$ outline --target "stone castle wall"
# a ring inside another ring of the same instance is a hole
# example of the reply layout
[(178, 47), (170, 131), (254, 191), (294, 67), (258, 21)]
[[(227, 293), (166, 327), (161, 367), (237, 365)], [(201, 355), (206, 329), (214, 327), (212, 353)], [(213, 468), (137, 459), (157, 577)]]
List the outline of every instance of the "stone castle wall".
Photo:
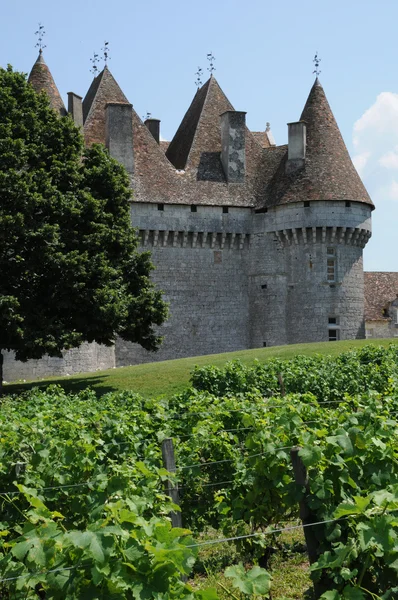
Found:
[(160, 330), (165, 339), (158, 353), (146, 352), (137, 345), (116, 340), (116, 362), (118, 366), (206, 354), (227, 352), (249, 347), (249, 296), (248, 283), (250, 235), (253, 214), (250, 209), (229, 208), (229, 213), (223, 213), (222, 207), (198, 206), (196, 212), (191, 212), (191, 206), (166, 205), (160, 211), (157, 204), (132, 204), (132, 222), (139, 231), (142, 250), (149, 249), (156, 268), (153, 278), (158, 288), (164, 291), (165, 300), (170, 303), (170, 318)]
[[(137, 345), (118, 339), (114, 349), (85, 344), (79, 349), (68, 351), (63, 359), (49, 359), (16, 363), (6, 356), (5, 380), (38, 378), (50, 375), (61, 375), (140, 363), (274, 345), (328, 340), (330, 329), (338, 330), (339, 339), (352, 339), (365, 337), (363, 311), (364, 296), (362, 250), (370, 234), (370, 207), (364, 204), (327, 201), (316, 201), (305, 207), (303, 202), (275, 207), (260, 215), (248, 208), (209, 206), (164, 205), (132, 203), (132, 223), (137, 228), (141, 250), (149, 250), (156, 268), (153, 274), (154, 281), (170, 305), (170, 319), (159, 329), (165, 340), (158, 353), (147, 352)], [(328, 281), (328, 260), (332, 249), (336, 277)]]
[(29, 360), (25, 362), (15, 361), (13, 352), (4, 352), (4, 359), (3, 372), (4, 380), (8, 382), (12, 381), (38, 379), (50, 376), (63, 376), (86, 372), (93, 372), (99, 370), (103, 370), (115, 367), (115, 352), (114, 347), (108, 347), (94, 343), (84, 343), (80, 347), (69, 350), (65, 352), (63, 358), (59, 358), (46, 356), (39, 360)]

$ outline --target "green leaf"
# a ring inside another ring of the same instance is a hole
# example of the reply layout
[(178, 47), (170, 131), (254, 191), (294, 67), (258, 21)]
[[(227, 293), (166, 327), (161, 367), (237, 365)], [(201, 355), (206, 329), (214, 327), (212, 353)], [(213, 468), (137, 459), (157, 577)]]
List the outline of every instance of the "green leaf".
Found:
[(352, 587), (351, 585), (347, 585), (349, 586), (344, 587), (342, 594), (342, 598), (349, 600), (366, 600), (367, 594), (363, 591), (357, 587)]
[(322, 594), (322, 595), (320, 598), (324, 600), (340, 600), (341, 598), (340, 594), (335, 590), (331, 590), (333, 591), (328, 591)]
[(270, 588), (271, 577), (267, 571), (257, 566), (246, 572), (241, 562), (239, 565), (228, 567), (225, 571), (225, 577), (231, 578), (233, 586), (246, 594), (254, 594), (263, 595), (268, 593)]
[(318, 463), (322, 456), (322, 452), (320, 448), (316, 446), (306, 446), (299, 451), (299, 455), (303, 462), (306, 467), (310, 467)]
[(353, 496), (353, 502), (344, 502), (340, 503), (336, 510), (334, 514), (335, 517), (338, 518), (348, 515), (363, 514), (370, 504), (371, 502), (371, 497), (363, 497)]
[(195, 598), (197, 598), (200, 600), (219, 600), (219, 598), (217, 592), (215, 588), (207, 588), (204, 590), (195, 591)]

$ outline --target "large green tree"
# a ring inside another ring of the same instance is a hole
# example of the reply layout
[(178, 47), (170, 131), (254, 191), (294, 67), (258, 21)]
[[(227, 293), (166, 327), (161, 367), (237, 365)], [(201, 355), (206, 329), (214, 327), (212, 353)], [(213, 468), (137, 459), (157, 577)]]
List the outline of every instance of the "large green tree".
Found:
[(161, 324), (166, 317), (167, 309), (160, 292), (155, 289), (149, 277), (152, 267), (149, 253), (138, 253), (136, 232), (130, 224), (129, 203), (131, 192), (127, 175), (123, 167), (110, 157), (105, 148), (99, 145), (85, 150), (82, 135), (69, 117), (59, 117), (50, 107), (45, 94), (37, 95), (22, 75), (9, 68), (0, 70), (0, 383), (2, 379), (2, 350), (14, 350), (18, 361), (41, 357), (46, 353), (51, 356), (62, 356), (62, 350), (78, 346), (85, 341), (111, 345), (117, 336), (140, 344), (148, 350), (156, 350), (161, 341), (152, 326)]

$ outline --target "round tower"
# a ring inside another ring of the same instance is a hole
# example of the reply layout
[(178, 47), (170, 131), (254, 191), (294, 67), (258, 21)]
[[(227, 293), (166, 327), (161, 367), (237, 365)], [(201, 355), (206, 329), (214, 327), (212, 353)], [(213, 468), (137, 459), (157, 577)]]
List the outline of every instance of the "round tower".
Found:
[(274, 257), (275, 271), (270, 279), (276, 293), (272, 298), (267, 284), (268, 301), (264, 298), (264, 316), (262, 322), (262, 343), (253, 327), (253, 345), (308, 342), (364, 338), (364, 304), (363, 249), (371, 235), (371, 213), (374, 206), (351, 160), (321, 85), (316, 78), (299, 121), (288, 124), (289, 134), (288, 147), (285, 151), (267, 189), (267, 213), (262, 215), (270, 256)]

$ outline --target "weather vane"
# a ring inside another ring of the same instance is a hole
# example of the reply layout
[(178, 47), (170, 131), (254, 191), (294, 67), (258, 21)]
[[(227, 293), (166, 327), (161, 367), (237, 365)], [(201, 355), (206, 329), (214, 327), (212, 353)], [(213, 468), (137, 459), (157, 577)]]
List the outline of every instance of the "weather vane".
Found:
[(207, 54), (207, 58), (209, 62), (209, 66), (207, 70), (209, 71), (211, 75), (212, 75), (215, 70), (214, 64), (215, 58), (211, 51), (210, 53)]
[(98, 68), (97, 64), (99, 61), (99, 56), (95, 51), (92, 58), (90, 58), (90, 62), (92, 63), (92, 67), (90, 70), (91, 74), (92, 72), (95, 78), (96, 77), (98, 73)]
[(142, 117), (142, 119), (144, 122), (152, 117), (152, 114), (149, 112), (147, 112), (145, 116)]
[(321, 60), (318, 55), (318, 53), (317, 51), (314, 57), (313, 62), (315, 66), (315, 68), (313, 72), (314, 75), (315, 73), (317, 77), (320, 75), (321, 71), (319, 68)]
[(106, 65), (108, 60), (110, 60), (109, 53), (110, 49), (109, 46), (109, 42), (105, 41), (104, 43), (104, 47), (102, 48), (103, 54), (103, 59)]
[(203, 71), (201, 67), (198, 67), (198, 71), (195, 73), (196, 77), (196, 79), (195, 84), (198, 88), (202, 86), (202, 77)]
[(42, 54), (43, 49), (47, 46), (43, 43), (44, 37), (46, 33), (44, 29), (44, 27), (40, 22), (39, 25), (38, 30), (34, 33), (37, 37), (37, 42), (35, 46), (39, 48), (39, 53)]

